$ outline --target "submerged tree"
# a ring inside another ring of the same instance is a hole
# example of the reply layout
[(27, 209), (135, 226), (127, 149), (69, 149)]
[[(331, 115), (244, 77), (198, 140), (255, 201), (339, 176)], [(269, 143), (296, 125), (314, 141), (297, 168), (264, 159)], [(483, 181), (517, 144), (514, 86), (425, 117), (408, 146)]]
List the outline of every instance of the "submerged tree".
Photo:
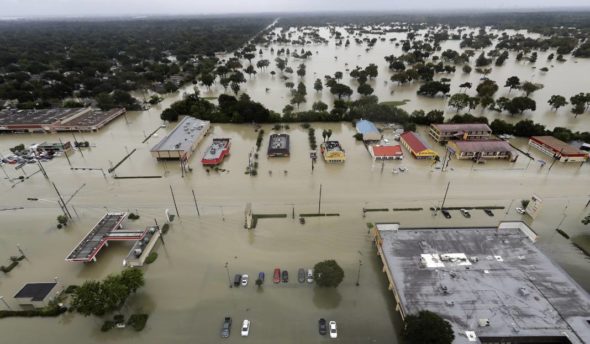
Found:
[(327, 260), (317, 263), (314, 267), (314, 278), (318, 286), (323, 287), (329, 287), (334, 288), (338, 286), (342, 281), (344, 277), (344, 271), (338, 264), (335, 260)]
[(402, 333), (402, 337), (406, 343), (411, 344), (423, 343), (424, 344), (451, 344), (455, 338), (455, 336), (451, 324), (437, 314), (430, 311), (420, 311), (417, 315), (411, 314), (406, 316)]

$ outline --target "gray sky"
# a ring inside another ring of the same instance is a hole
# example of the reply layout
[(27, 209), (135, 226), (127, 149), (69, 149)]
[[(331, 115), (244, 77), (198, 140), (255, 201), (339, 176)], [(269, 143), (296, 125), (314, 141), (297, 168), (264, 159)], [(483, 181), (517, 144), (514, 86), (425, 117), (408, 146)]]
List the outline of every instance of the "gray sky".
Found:
[(411, 1), (403, 0), (0, 0), (0, 17), (43, 16), (108, 16), (158, 14), (164, 15), (183, 14), (200, 14), (278, 12), (342, 11), (374, 11), (385, 10), (392, 11), (456, 9), (510, 9), (527, 8), (538, 9), (556, 7), (590, 7), (590, 0), (495, 0), (491, 1), (475, 0), (415, 0)]

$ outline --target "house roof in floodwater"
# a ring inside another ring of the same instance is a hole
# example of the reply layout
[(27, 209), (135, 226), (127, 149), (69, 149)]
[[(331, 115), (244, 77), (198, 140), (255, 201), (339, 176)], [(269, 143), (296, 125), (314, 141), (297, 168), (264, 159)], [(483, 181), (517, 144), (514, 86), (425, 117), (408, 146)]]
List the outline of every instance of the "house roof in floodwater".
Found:
[(51, 291), (55, 287), (57, 283), (55, 282), (48, 283), (27, 283), (13, 298), (22, 298), (31, 299), (31, 301), (43, 301)]
[(356, 122), (356, 131), (364, 135), (373, 133), (380, 134), (379, 130), (377, 128), (374, 123), (367, 120), (362, 119)]

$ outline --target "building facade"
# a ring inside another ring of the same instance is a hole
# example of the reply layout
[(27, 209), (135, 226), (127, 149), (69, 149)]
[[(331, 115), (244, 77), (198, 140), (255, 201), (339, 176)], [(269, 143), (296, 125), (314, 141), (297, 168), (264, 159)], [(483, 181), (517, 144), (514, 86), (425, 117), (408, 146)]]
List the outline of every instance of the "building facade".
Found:
[(452, 140), (485, 140), (490, 138), (492, 131), (488, 125), (484, 123), (474, 123), (454, 124), (450, 123), (446, 124), (433, 124), (430, 125), (429, 134), (436, 142), (444, 142)]
[(457, 159), (472, 159), (476, 161), (484, 159), (506, 159), (513, 162), (517, 160), (518, 155), (515, 149), (512, 148), (508, 142), (500, 140), (486, 140), (484, 141), (449, 141), (447, 145), (448, 149), (454, 154)]
[(561, 162), (583, 162), (588, 161), (589, 153), (581, 150), (558, 139), (551, 136), (534, 136), (529, 139), (529, 146), (533, 147), (545, 154), (558, 160)]

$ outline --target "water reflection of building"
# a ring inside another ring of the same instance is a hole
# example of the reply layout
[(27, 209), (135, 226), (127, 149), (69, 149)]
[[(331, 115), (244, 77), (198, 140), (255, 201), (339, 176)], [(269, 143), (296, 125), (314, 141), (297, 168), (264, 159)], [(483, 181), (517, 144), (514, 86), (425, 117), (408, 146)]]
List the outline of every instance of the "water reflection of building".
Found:
[(583, 151), (556, 138), (551, 136), (534, 136), (529, 139), (529, 145), (537, 149), (547, 155), (555, 158), (562, 162), (585, 162), (588, 158), (588, 152)]
[(441, 142), (453, 140), (485, 140), (491, 137), (492, 131), (488, 125), (484, 123), (460, 123), (434, 124), (434, 123), (430, 125), (429, 134), (436, 142)]
[(346, 161), (346, 157), (345, 152), (340, 145), (338, 141), (326, 141), (320, 145), (320, 150), (322, 154), (325, 161), (331, 163), (342, 163)]
[(400, 135), (400, 141), (405, 148), (417, 159), (433, 159), (437, 157), (437, 153), (430, 148), (430, 147), (417, 133), (409, 131), (404, 133)]
[(185, 116), (170, 133), (169, 133), (158, 143), (151, 149), (152, 156), (158, 159), (184, 159), (188, 160), (199, 143), (207, 132), (210, 126), (210, 122), (194, 118), (189, 116)]
[(423, 310), (428, 310), (438, 314), (451, 324), (455, 335), (454, 344), (483, 343), (576, 343), (590, 343), (590, 329), (588, 322), (590, 315), (590, 296), (555, 263), (535, 246), (537, 236), (524, 222), (503, 222), (497, 227), (444, 228), (401, 228), (399, 224), (376, 224), (373, 237), (397, 305), (396, 309), (403, 318)]
[(267, 154), (270, 157), (288, 157), (290, 154), (290, 138), (288, 134), (271, 134), (269, 140), (269, 144)]

